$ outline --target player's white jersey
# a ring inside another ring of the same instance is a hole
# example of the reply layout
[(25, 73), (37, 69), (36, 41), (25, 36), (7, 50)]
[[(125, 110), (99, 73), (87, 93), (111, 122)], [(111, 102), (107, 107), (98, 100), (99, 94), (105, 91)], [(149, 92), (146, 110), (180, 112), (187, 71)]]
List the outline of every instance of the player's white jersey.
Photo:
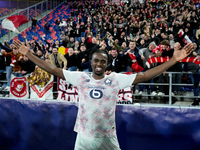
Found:
[(118, 93), (120, 89), (131, 85), (135, 78), (135, 75), (128, 75), (112, 73), (100, 80), (95, 80), (91, 75), (84, 72), (75, 72), (63, 71), (65, 78), (71, 83), (78, 88), (79, 98), (79, 107), (78, 114), (74, 130), (77, 132), (82, 133), (89, 136), (98, 137), (111, 137), (116, 136), (115, 113), (115, 108), (118, 97)]

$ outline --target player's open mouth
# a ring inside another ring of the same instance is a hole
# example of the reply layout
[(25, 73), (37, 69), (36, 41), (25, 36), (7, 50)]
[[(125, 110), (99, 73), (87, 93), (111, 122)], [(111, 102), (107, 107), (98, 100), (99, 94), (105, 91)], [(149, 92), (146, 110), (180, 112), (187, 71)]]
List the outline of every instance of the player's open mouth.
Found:
[(102, 68), (97, 67), (95, 70), (98, 71), (102, 71)]

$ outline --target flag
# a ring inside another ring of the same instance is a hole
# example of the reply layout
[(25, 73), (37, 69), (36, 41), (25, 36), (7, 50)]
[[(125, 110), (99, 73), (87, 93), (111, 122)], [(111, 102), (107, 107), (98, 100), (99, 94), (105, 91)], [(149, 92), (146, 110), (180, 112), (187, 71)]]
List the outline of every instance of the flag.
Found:
[(30, 92), (31, 90), (30, 94), (30, 98), (33, 99), (42, 100), (53, 99), (53, 83), (54, 77), (52, 74), (51, 77), (47, 84), (43, 87), (38, 87), (40, 86), (36, 85), (35, 84), (30, 87)]
[(58, 49), (58, 53), (59, 52), (63, 55), (67, 54), (68, 52), (68, 48), (63, 47), (59, 47)]
[[(131, 68), (136, 72), (138, 72), (136, 73), (140, 72), (144, 70), (144, 68), (140, 66), (137, 62), (137, 61), (133, 63), (132, 64)], [(135, 55), (131, 53), (130, 55), (129, 53), (129, 57), (133, 60), (136, 60), (136, 56)]]
[(14, 32), (19, 34), (20, 33), (17, 29), (18, 25), (19, 27), (20, 25), (28, 22), (28, 18), (27, 20), (26, 16), (20, 15), (13, 15), (15, 16), (11, 16), (7, 18), (5, 18), (2, 22), (2, 27), (6, 29), (12, 30)]
[(17, 77), (12, 74), (11, 75), (10, 91), (10, 97), (17, 98), (27, 98), (29, 97), (28, 82), (26, 79), (26, 76), (22, 77)]

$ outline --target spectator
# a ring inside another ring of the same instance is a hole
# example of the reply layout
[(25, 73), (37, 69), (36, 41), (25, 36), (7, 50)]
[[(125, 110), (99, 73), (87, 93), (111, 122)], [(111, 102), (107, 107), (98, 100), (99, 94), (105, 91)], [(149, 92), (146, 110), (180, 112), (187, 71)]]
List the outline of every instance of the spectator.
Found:
[(57, 67), (60, 68), (66, 69), (67, 67), (67, 61), (65, 57), (59, 52), (58, 53), (58, 48), (54, 47), (52, 51), (52, 54), (50, 56), (50, 60), (51, 64), (52, 64)]
[(60, 19), (59, 16), (55, 22), (56, 28), (56, 32), (58, 32), (60, 27), (59, 28), (60, 20)]
[(45, 23), (44, 30), (45, 28), (45, 33), (47, 36), (50, 32), (50, 25), (48, 21)]
[(200, 44), (200, 24), (197, 30), (196, 29), (196, 33), (197, 45), (199, 48)]
[[(18, 49), (14, 47), (13, 49), (14, 50), (8, 53), (2, 52), (2, 55), (6, 57), (11, 58), (11, 61), (10, 66), (12, 67), (12, 71), (11, 74), (12, 72), (15, 76), (19, 77), (23, 76), (21, 73), (21, 65), (20, 67), (18, 63), (19, 61), (23, 61), (23, 60), (21, 56), (23, 55), (19, 53)], [(8, 83), (6, 88), (5, 86), (5, 89), (9, 89)], [(9, 77), (11, 75), (10, 73)]]
[(86, 48), (84, 44), (81, 44), (79, 56), (80, 61), (82, 65), (81, 69), (80, 67), (81, 71), (84, 71), (89, 72), (89, 67), (87, 64), (86, 66), (82, 64), (90, 62), (89, 61), (89, 53), (90, 52), (86, 51)]
[(173, 50), (174, 46), (175, 43), (173, 34), (170, 34), (169, 36), (169, 40), (170, 46)]
[[(5, 60), (7, 61), (5, 61), (6, 69), (6, 78), (7, 82), (4, 83), (2, 87), (2, 90), (9, 91), (10, 87), (11, 75), (13, 70), (11, 69), (13, 69), (11, 65), (10, 67), (11, 61), (11, 56), (7, 56)], [(10, 48), (8, 48), (3, 45), (1, 44), (3, 43), (0, 43), (1, 49), (2, 47), (1, 54), (6, 52), (7, 53), (13, 52), (11, 51), (16, 47), (12, 44), (11, 46), (10, 44)], [(4, 57), (4, 53), (2, 56)], [(4, 65), (3, 63), (2, 66)]]
[[(185, 63), (185, 71), (193, 72), (191, 73), (193, 74), (189, 74), (190, 79), (193, 85), (193, 90), (194, 96), (199, 96), (199, 90), (200, 74), (200, 69), (199, 65), (195, 64), (196, 63), (188, 62), (190, 63)], [(193, 51), (195, 51), (188, 56), (197, 56), (198, 54), (198, 60), (199, 58), (199, 54), (200, 54), (197, 48), (196, 44), (193, 45), (195, 46)], [(195, 97), (193, 101), (192, 105), (195, 106), (199, 105), (199, 98)]]
[[(146, 63), (149, 58), (151, 58), (151, 57), (153, 54), (153, 52), (152, 52), (155, 47), (156, 47), (158, 46), (154, 43), (156, 42), (151, 42), (147, 48), (143, 48), (139, 50), (139, 54), (141, 55), (141, 59), (143, 60), (143, 66), (144, 70), (148, 70), (149, 68), (147, 68)], [(149, 88), (148, 84), (146, 87), (148, 91), (146, 92), (151, 93), (152, 96), (158, 95), (157, 94), (155, 90), (155, 86), (150, 86), (150, 88)], [(147, 81), (147, 83), (154, 83), (154, 79), (149, 80), (151, 81)], [(153, 64), (149, 67), (152, 68), (154, 68), (156, 64)], [(142, 87), (139, 89), (142, 90), (143, 93), (143, 87)], [(141, 91), (140, 92), (141, 94)]]
[[(61, 45), (59, 41), (57, 40), (56, 40), (52, 47), (53, 47), (59, 48)], [(54, 48), (52, 48), (52, 49), (53, 49)]]
[(31, 19), (32, 21), (32, 30), (35, 31), (37, 23), (37, 20), (35, 16)]
[[(0, 65), (1, 63), (0, 68), (0, 78), (2, 74), (4, 71), (5, 73), (6, 68), (5, 59), (1, 52), (0, 53)], [(0, 45), (1, 45), (3, 44), (0, 43)], [(3, 48), (2, 51), (4, 51)], [(5, 46), (3, 46), (3, 47), (4, 47)], [(0, 47), (1, 47), (1, 46), (0, 46)]]
[(54, 45), (54, 40), (52, 38), (49, 43), (43, 36), (41, 36), (42, 38), (46, 43), (47, 44), (45, 49), (50, 55), (52, 53), (52, 49)]
[[(179, 73), (181, 73), (183, 69), (182, 68), (182, 63), (177, 63), (177, 64), (169, 68), (167, 71), (174, 72), (179, 72), (176, 74), (172, 74), (172, 82), (176, 84), (180, 84), (181, 82), (181, 80), (182, 74)], [(166, 56), (172, 57), (174, 52), (174, 50), (180, 50), (181, 48), (181, 47), (180, 43), (176, 42), (174, 45), (174, 48), (169, 50), (170, 51), (165, 51), (161, 53), (158, 53), (157, 56), (167, 57)], [(172, 95), (175, 95), (180, 94), (180, 86), (175, 85), (175, 86), (172, 87), (172, 93), (173, 91)], [(165, 77), (165, 81), (168, 82), (170, 81), (168, 81), (168, 77), (167, 75), (163, 76)], [(168, 94), (169, 90), (168, 92), (168, 88), (164, 88), (167, 90), (163, 91), (166, 93), (164, 94)]]
[(74, 50), (79, 50), (80, 48), (79, 42), (77, 41), (75, 41), (74, 48)]
[(17, 63), (21, 66), (22, 70), (21, 68), (22, 71), (20, 72), (24, 75), (31, 73), (35, 70), (35, 64), (31, 61), (29, 60), (27, 56), (24, 55), (23, 58), (23, 62), (20, 61)]
[[(6, 71), (6, 67), (4, 55), (3, 57), (1, 52), (0, 54), (0, 65), (1, 63), (0, 68), (0, 80), (4, 80), (5, 79), (4, 72)], [(0, 92), (2, 90), (2, 86), (0, 83)]]
[(83, 21), (82, 23), (81, 21), (80, 29), (81, 37), (85, 37), (85, 34), (86, 26)]
[(80, 66), (80, 62), (78, 58), (78, 55), (75, 54), (73, 50), (73, 48), (68, 48), (68, 53), (63, 56), (66, 58), (67, 62), (67, 69), (70, 71), (79, 71)]
[(41, 50), (37, 50), (36, 54), (40, 59), (44, 60), (45, 59), (44, 55)]
[(67, 42), (67, 48), (74, 47), (75, 46), (74, 37), (70, 37), (68, 41), (66, 38)]
[(170, 44), (168, 40), (164, 40), (159, 44), (161, 45), (159, 45), (155, 48), (153, 49), (153, 53), (163, 53), (161, 52), (166, 51), (170, 49)]
[(32, 44), (31, 42), (33, 49), (34, 53), (38, 52), (37, 51), (37, 50), (41, 50), (44, 55), (46, 53), (45, 49), (45, 46), (42, 41), (43, 40), (39, 40), (38, 42), (34, 40), (32, 40)]
[(123, 61), (121, 56), (117, 50), (115, 49), (111, 49), (111, 50), (108, 62), (107, 71), (108, 73), (115, 72), (119, 73), (120, 72), (124, 69), (122, 69), (123, 65)]
[[(136, 47), (136, 43), (133, 41), (132, 40), (129, 44), (129, 49), (125, 50), (123, 54), (122, 53), (123, 58), (125, 61), (125, 67), (127, 68), (126, 71), (131, 72), (129, 71), (137, 72), (137, 70), (133, 70), (132, 67), (133, 64), (136, 63), (138, 67), (137, 68), (141, 67), (142, 65), (143, 67), (143, 63), (141, 57), (139, 53), (139, 49)], [(142, 91), (141, 86), (139, 88), (138, 84), (136, 87), (135, 85), (135, 94), (137, 94), (140, 92), (138, 91)], [(133, 60), (130, 56), (132, 53), (134, 57), (135, 55), (135, 57)]]
[(64, 31), (65, 33), (65, 29), (67, 25), (66, 21), (63, 19), (65, 18), (63, 18), (59, 25), (60, 28), (61, 26), (61, 31)]
[[(132, 40), (129, 44), (129, 49), (125, 50), (123, 54), (122, 55), (126, 61), (127, 66), (125, 67), (127, 67), (127, 71), (133, 71), (131, 67), (134, 62), (136, 62), (141, 66), (143, 66), (143, 63), (141, 57), (139, 53), (139, 49), (136, 47), (136, 43), (133, 41)], [(131, 53), (136, 56), (136, 59), (134, 60), (131, 59), (129, 55), (129, 53)]]
[(77, 25), (75, 31), (75, 41), (81, 42), (81, 36), (80, 25)]

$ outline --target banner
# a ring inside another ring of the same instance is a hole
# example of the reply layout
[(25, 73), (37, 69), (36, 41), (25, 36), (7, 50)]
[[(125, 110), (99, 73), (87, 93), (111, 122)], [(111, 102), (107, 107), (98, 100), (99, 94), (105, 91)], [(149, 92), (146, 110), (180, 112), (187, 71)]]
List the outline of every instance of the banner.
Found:
[[(57, 100), (60, 101), (66, 101), (75, 102), (79, 102), (78, 92), (77, 87), (73, 87), (68, 81), (63, 80), (59, 78), (58, 77), (57, 93)], [(119, 91), (118, 95), (119, 99), (118, 99), (117, 103), (128, 104), (132, 104), (132, 92), (131, 87), (128, 87), (124, 89)]]
[(133, 102), (132, 95), (132, 91), (131, 87), (128, 87), (124, 89), (119, 91), (118, 98), (118, 99), (117, 103), (120, 104), (132, 104)]
[(33, 99), (44, 100), (49, 99), (53, 99), (53, 81), (54, 77), (52, 74), (51, 77), (49, 81), (44, 87), (40, 88), (38, 85), (34, 84), (30, 87), (31, 95), (30, 93), (30, 98)]
[(11, 77), (10, 90), (10, 97), (17, 98), (28, 98), (29, 96), (28, 85), (28, 81), (27, 81), (25, 76), (23, 77), (17, 77), (12, 74), (11, 73)]
[(57, 100), (60, 101), (66, 101), (75, 102), (79, 102), (78, 92), (76, 87), (72, 87), (72, 85), (68, 84), (70, 83), (66, 81), (59, 78), (58, 77), (57, 92)]

